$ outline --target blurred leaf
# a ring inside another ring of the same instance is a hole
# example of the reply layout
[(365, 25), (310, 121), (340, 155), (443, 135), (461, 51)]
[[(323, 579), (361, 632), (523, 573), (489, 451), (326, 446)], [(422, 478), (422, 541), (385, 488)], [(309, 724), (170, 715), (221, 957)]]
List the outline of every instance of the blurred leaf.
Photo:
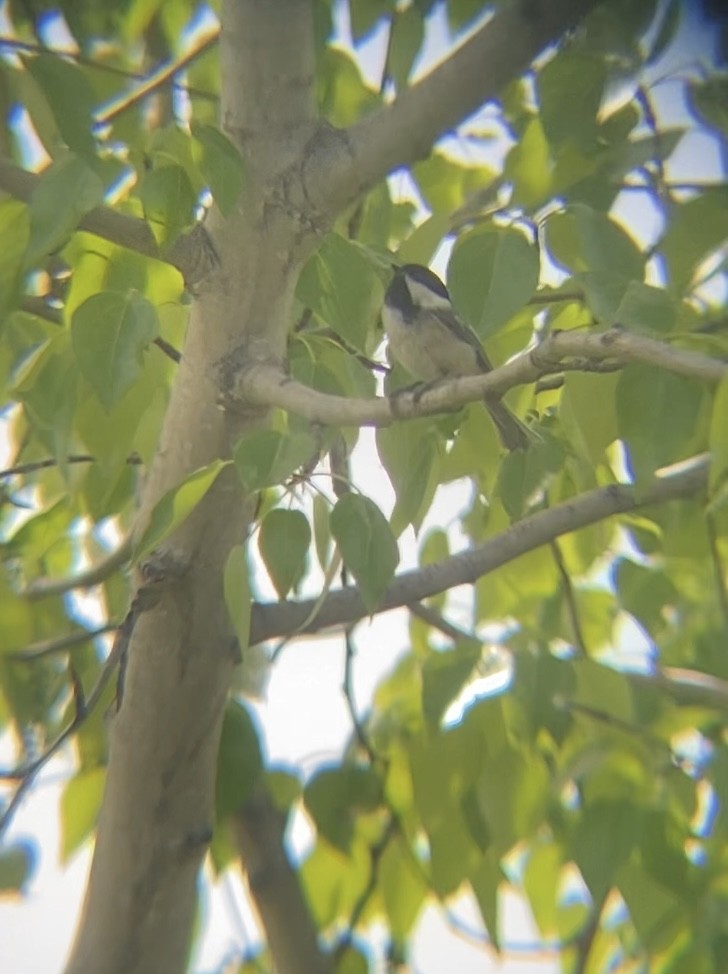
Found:
[(5, 314), (20, 296), (21, 273), (30, 236), (29, 214), (27, 206), (19, 201), (11, 199), (0, 200), (0, 237), (3, 241), (3, 246), (0, 250), (0, 323), (4, 320)]
[(218, 759), (215, 792), (215, 810), (218, 823), (239, 811), (252, 794), (263, 770), (263, 761), (255, 723), (247, 707), (237, 699), (229, 700), (224, 714)]
[(616, 396), (619, 434), (628, 446), (630, 463), (639, 481), (644, 481), (661, 467), (684, 459), (692, 453), (697, 446), (696, 434), (704, 396), (708, 392), (697, 382), (647, 365), (628, 365), (619, 377)]
[(728, 207), (728, 188), (721, 187), (704, 191), (698, 196), (673, 208), (670, 221), (659, 247), (667, 262), (671, 286), (679, 296), (688, 290), (699, 262), (705, 258), (725, 242), (726, 234), (725, 212)]
[(424, 35), (424, 22), (422, 14), (415, 4), (408, 8), (395, 14), (391, 27), (392, 35), (389, 42), (389, 53), (387, 65), (388, 72), (397, 90), (405, 87), (410, 76), (414, 62), (422, 46)]
[(442, 438), (428, 420), (419, 421), (415, 420), (404, 427), (396, 425), (379, 429), (376, 438), (378, 454), (394, 488), (396, 495), (396, 502), (391, 519), (392, 532), (397, 537), (411, 524), (417, 533), (431, 504), (438, 482), (439, 462), (443, 453)]
[(589, 271), (642, 281), (644, 273), (645, 258), (629, 235), (616, 221), (582, 204), (575, 204), (548, 217), (544, 228), (546, 245), (553, 259), (573, 271)]
[(284, 599), (289, 592), (296, 589), (306, 570), (307, 556), (311, 541), (311, 531), (308, 520), (301, 511), (276, 508), (266, 515), (260, 527), (258, 542), (260, 553), (280, 599)]
[(344, 852), (348, 851), (354, 835), (357, 815), (375, 810), (381, 804), (381, 784), (376, 773), (369, 768), (349, 765), (320, 770), (309, 782), (304, 791), (304, 801), (306, 809), (313, 819), (319, 832), (334, 846)]
[[(677, 302), (667, 291), (632, 280), (628, 284), (614, 317), (615, 322), (626, 328), (637, 331), (643, 330), (649, 332), (669, 332), (673, 327), (677, 318), (678, 308)], [(605, 324), (611, 324), (612, 320), (606, 320)]]
[(516, 229), (487, 227), (471, 231), (459, 237), (453, 251), (448, 270), (448, 279), (454, 302), (465, 318), (483, 338), (495, 332), (526, 304), (534, 292), (539, 281), (539, 259), (537, 247), (528, 240), (525, 234)]
[(23, 893), (25, 886), (35, 871), (38, 857), (34, 844), (26, 840), (19, 840), (7, 844), (0, 852), (0, 897), (9, 893)]
[(553, 163), (541, 120), (534, 116), (528, 123), (519, 141), (510, 151), (507, 158), (504, 174), (505, 178), (513, 181), (513, 202), (525, 208), (535, 207), (548, 198), (551, 187)]
[(383, 18), (394, 12), (395, 5), (394, 0), (352, 0), (348, 3), (352, 35), (355, 44), (361, 43)]
[(349, 492), (339, 499), (331, 514), (331, 529), (345, 564), (352, 574), (360, 590), (365, 605), (371, 613), (377, 607), (392, 578), (399, 559), (397, 544), (388, 522), (378, 507), (367, 497)]
[(96, 767), (76, 774), (63, 789), (60, 806), (61, 824), (61, 861), (67, 863), (71, 856), (90, 835), (95, 826), (101, 805), (106, 775), (105, 767)]
[(564, 386), (559, 405), (559, 412), (563, 426), (570, 440), (595, 466), (604, 461), (605, 451), (617, 437), (616, 393), (618, 382), (618, 374), (597, 375), (572, 372), (565, 376)]
[(724, 136), (728, 135), (728, 78), (718, 76), (710, 77), (704, 81), (688, 81), (687, 89), (690, 105), (707, 124), (716, 129)]
[(109, 291), (90, 296), (74, 313), (71, 325), (73, 344), (80, 370), (108, 412), (119, 401), (138, 378), (142, 365), (142, 353), (158, 334), (159, 325), (155, 308), (137, 293), (124, 294)]
[(238, 475), (245, 491), (249, 493), (270, 486), (276, 486), (283, 482), (299, 468), (310, 460), (316, 449), (316, 445), (312, 436), (308, 433), (285, 434), (272, 429), (260, 429), (248, 434), (239, 441), (233, 452), (233, 458)]
[(595, 902), (601, 903), (613, 883), (618, 869), (627, 858), (638, 840), (640, 823), (637, 811), (629, 802), (599, 802), (585, 808), (580, 815), (577, 827), (569, 842), (569, 851), (578, 867)]
[(607, 67), (603, 56), (567, 48), (545, 64), (537, 76), (537, 87), (540, 104), (540, 116), (546, 136), (551, 144), (557, 146), (568, 140), (588, 148), (594, 143), (597, 130), (597, 118), (607, 77)]
[(709, 485), (712, 492), (725, 479), (728, 472), (728, 378), (723, 378), (718, 386), (714, 397), (710, 433), (711, 464)]
[(96, 147), (92, 131), (95, 102), (94, 93), (82, 69), (70, 61), (48, 53), (24, 59), (26, 66), (41, 88), (48, 102), (63, 139), (72, 150), (90, 157), (95, 155)]
[(232, 142), (216, 127), (194, 122), (191, 127), (192, 134), (199, 148), (196, 154), (201, 173), (208, 182), (213, 197), (223, 216), (229, 216), (232, 212), (243, 186), (245, 174), (243, 160)]
[(139, 189), (139, 195), (143, 204), (145, 217), (156, 240), (162, 249), (169, 247), (182, 232), (192, 225), (197, 197), (189, 178), (183, 167), (173, 164), (155, 169), (145, 175)]
[(396, 940), (404, 940), (409, 935), (424, 905), (428, 890), (423, 877), (412, 860), (412, 853), (404, 847), (404, 841), (399, 837), (394, 837), (386, 846), (379, 862), (378, 875), (379, 886), (392, 937)]
[(366, 351), (368, 333), (381, 308), (383, 297), (382, 283), (371, 262), (360, 247), (335, 234), (330, 234), (315, 255), (308, 261), (299, 278), (296, 295), (301, 302), (316, 313), (343, 338), (356, 348)]
[(192, 473), (179, 485), (167, 491), (154, 507), (149, 517), (149, 521), (142, 534), (136, 543), (133, 560), (137, 563), (177, 529), (202, 500), (223, 469), (229, 465), (229, 461), (216, 460)]
[(250, 633), (251, 599), (249, 573), (245, 548), (241, 545), (236, 545), (231, 549), (226, 561), (224, 572), (224, 591), (225, 601), (230, 618), (233, 624), (240, 654), (244, 659), (249, 645)]
[(85, 214), (101, 204), (104, 197), (104, 188), (100, 177), (80, 158), (72, 153), (65, 153), (41, 174), (34, 190), (29, 208), (30, 224), (30, 241), (25, 265), (32, 266), (42, 258), (60, 248), (76, 228)]
[(477, 663), (481, 659), (483, 651), (482, 645), (476, 640), (460, 640), (454, 648), (446, 651), (433, 651), (425, 658), (422, 668), (422, 706), (424, 717), (430, 725), (437, 726), (448, 707), (469, 680)]
[(359, 120), (361, 116), (379, 104), (380, 98), (365, 82), (358, 66), (350, 55), (339, 49), (328, 46), (318, 55), (316, 82), (318, 106), (321, 115), (333, 125), (339, 127), (346, 127)]

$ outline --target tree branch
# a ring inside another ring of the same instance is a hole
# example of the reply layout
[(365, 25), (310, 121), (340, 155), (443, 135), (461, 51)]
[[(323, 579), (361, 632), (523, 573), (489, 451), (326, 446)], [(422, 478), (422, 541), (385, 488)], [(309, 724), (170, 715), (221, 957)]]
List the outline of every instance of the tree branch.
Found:
[(260, 787), (257, 792), (231, 820), (239, 855), (247, 873), (252, 895), (260, 915), (276, 970), (280, 974), (331, 974), (333, 967), (332, 959), (319, 949), (314, 925), (296, 873), (289, 861), (284, 847), (285, 816), (272, 802), (269, 796)]
[(21, 593), (26, 598), (33, 601), (51, 596), (64, 594), (74, 589), (91, 587), (104, 581), (124, 564), (130, 558), (132, 547), (132, 540), (130, 536), (123, 540), (117, 548), (95, 565), (75, 575), (61, 578), (38, 578), (31, 582)]
[(546, 3), (512, 2), (505, 6), (466, 42), (418, 83), (402, 92), (392, 104), (365, 117), (339, 138), (334, 134), (317, 142), (307, 163), (305, 179), (309, 198), (317, 200), (323, 211), (337, 212), (394, 169), (411, 163), (429, 154), (435, 141), (469, 116), (486, 101), (496, 97), (506, 84), (521, 74), (544, 48), (575, 26), (588, 11), (597, 5), (598, 0), (550, 0)]
[(452, 410), (482, 398), (485, 394), (500, 396), (513, 387), (535, 382), (543, 376), (568, 369), (592, 371), (595, 364), (619, 367), (636, 362), (655, 366), (675, 374), (713, 383), (728, 375), (728, 363), (697, 352), (676, 348), (658, 340), (613, 327), (600, 333), (560, 332), (545, 339), (541, 344), (486, 374), (446, 380), (422, 392), (403, 391), (388, 398), (357, 399), (323, 393), (292, 380), (277, 367), (258, 363), (236, 374), (225, 394), (231, 405), (251, 404), (280, 407), (302, 416), (310, 421), (339, 426), (388, 426), (399, 420), (432, 415)]
[[(656, 478), (646, 490), (625, 484), (616, 484), (594, 490), (524, 518), (479, 546), (425, 567), (400, 574), (388, 589), (377, 612), (385, 612), (439, 593), (458, 585), (474, 583), (477, 579), (525, 553), (564, 535), (615, 515), (698, 493), (706, 488), (709, 456), (701, 455)], [(251, 645), (288, 633), (301, 625), (302, 634), (324, 631), (329, 628), (344, 626), (371, 615), (356, 588), (330, 592), (311, 624), (306, 627), (305, 622), (317, 600), (309, 600), (254, 604), (251, 621)]]
[(9, 651), (6, 657), (23, 662), (31, 662), (67, 650), (118, 629), (118, 625), (114, 623), (109, 623), (92, 630), (81, 629), (63, 636), (40, 640), (17, 650)]
[(173, 80), (175, 75), (181, 72), (193, 61), (216, 43), (219, 36), (219, 28), (215, 28), (210, 34), (199, 41), (196, 47), (177, 58), (159, 66), (147, 76), (143, 77), (132, 91), (125, 94), (116, 99), (113, 105), (105, 110), (96, 113), (96, 122), (102, 124), (108, 124), (134, 105)]
[[(144, 255), (169, 263), (181, 272), (188, 286), (199, 284), (210, 272), (216, 262), (214, 251), (204, 228), (199, 223), (189, 232), (179, 237), (168, 252), (161, 253), (151, 230), (145, 221), (127, 215), (105, 206), (99, 206), (86, 213), (78, 224), (78, 228)], [(27, 172), (0, 156), (0, 188), (19, 200), (29, 203), (43, 175)]]

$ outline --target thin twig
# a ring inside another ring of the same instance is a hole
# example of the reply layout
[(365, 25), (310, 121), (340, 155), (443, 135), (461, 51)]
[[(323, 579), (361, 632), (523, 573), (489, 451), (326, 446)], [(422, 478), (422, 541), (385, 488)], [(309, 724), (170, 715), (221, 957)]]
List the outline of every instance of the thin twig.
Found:
[(130, 558), (132, 547), (132, 538), (128, 535), (117, 548), (95, 565), (84, 571), (72, 576), (58, 579), (41, 577), (32, 581), (20, 594), (32, 601), (55, 595), (62, 595), (75, 589), (91, 587), (100, 584), (116, 571)]
[(576, 597), (571, 579), (565, 564), (562, 552), (557, 540), (555, 539), (548, 543), (560, 577), (562, 589), (572, 630), (574, 643), (581, 656), (587, 656), (586, 646), (583, 634)]
[(193, 61), (216, 43), (219, 37), (219, 27), (209, 35), (195, 48), (179, 58), (159, 67), (127, 95), (117, 101), (115, 105), (104, 111), (96, 112), (96, 120), (98, 124), (108, 124), (130, 108), (169, 82), (174, 76), (182, 71)]
[[(148, 78), (148, 74), (121, 68), (114, 65), (102, 62), (77, 52), (56, 49), (41, 44), (18, 40), (18, 39), (0, 35), (0, 48), (4, 47), (21, 52), (39, 55), (43, 54), (55, 56), (82, 66), (134, 81), (142, 81)], [(219, 96), (171, 78), (171, 86), (191, 96), (215, 102), (219, 101)]]
[(386, 848), (397, 829), (397, 824), (394, 816), (390, 818), (381, 836), (370, 848), (370, 872), (367, 884), (352, 908), (346, 928), (332, 952), (335, 964), (351, 943), (355, 929), (377, 887), (379, 863)]
[(342, 688), (350, 718), (353, 726), (355, 735), (360, 746), (372, 763), (376, 760), (377, 756), (363, 724), (359, 718), (353, 696), (353, 663), (356, 656), (356, 650), (353, 639), (352, 629), (348, 628), (345, 633), (345, 661)]
[(117, 623), (109, 623), (92, 630), (81, 629), (63, 636), (38, 641), (19, 649), (8, 652), (6, 657), (21, 662), (31, 662), (64, 651), (112, 632), (118, 628)]
[(456, 626), (443, 617), (441, 614), (432, 608), (418, 601), (407, 604), (407, 607), (411, 613), (442, 633), (454, 641), (459, 641), (465, 639), (473, 640), (478, 638), (474, 633), (470, 633)]
[(181, 353), (173, 346), (164, 339), (160, 337), (158, 337), (153, 340), (153, 344), (157, 346), (166, 356), (176, 363), (180, 362), (182, 357)]
[(19, 785), (0, 817), (0, 838), (3, 835), (27, 791), (31, 786), (38, 772), (79, 728), (98, 704), (122, 656), (126, 650), (131, 633), (131, 626), (127, 627), (122, 624), (96, 684), (87, 701), (83, 701), (75, 691), (76, 712), (72, 720), (58, 735), (51, 744), (41, 755), (28, 765), (17, 769), (0, 773), (0, 778), (7, 780), (19, 780)]

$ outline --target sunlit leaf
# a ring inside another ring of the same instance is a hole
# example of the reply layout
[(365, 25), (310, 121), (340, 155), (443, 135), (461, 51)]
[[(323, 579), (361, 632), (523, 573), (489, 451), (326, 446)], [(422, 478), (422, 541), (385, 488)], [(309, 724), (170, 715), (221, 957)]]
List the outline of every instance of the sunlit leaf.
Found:
[(141, 559), (166, 538), (185, 520), (204, 497), (224, 468), (229, 465), (229, 461), (216, 460), (211, 463), (193, 472), (178, 486), (169, 490), (156, 504), (150, 515), (148, 524), (136, 544), (134, 556), (137, 561)]

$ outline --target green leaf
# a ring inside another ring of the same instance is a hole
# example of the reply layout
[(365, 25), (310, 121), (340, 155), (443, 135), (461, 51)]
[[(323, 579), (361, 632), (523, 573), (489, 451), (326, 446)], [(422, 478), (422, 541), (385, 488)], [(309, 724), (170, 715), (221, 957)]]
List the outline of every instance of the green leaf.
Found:
[(95, 826), (101, 805), (106, 775), (106, 768), (99, 767), (76, 774), (63, 789), (60, 806), (61, 824), (61, 859), (64, 864), (89, 836)]
[(30, 238), (26, 266), (33, 266), (44, 257), (60, 248), (77, 227), (84, 215), (102, 203), (104, 198), (104, 186), (99, 176), (80, 158), (72, 153), (66, 153), (42, 173), (32, 195), (29, 209), (30, 221)]
[(527, 303), (535, 290), (539, 279), (539, 259), (537, 247), (529, 241), (525, 234), (515, 229), (486, 227), (474, 230), (462, 235), (455, 245), (448, 269), (448, 281), (455, 305), (482, 338), (496, 331)]
[(424, 904), (428, 891), (424, 878), (412, 861), (412, 853), (406, 849), (403, 838), (394, 837), (386, 846), (378, 864), (378, 882), (392, 937), (395, 941), (403, 940), (410, 934)]
[(234, 449), (233, 458), (238, 475), (245, 491), (249, 493), (267, 487), (280, 485), (295, 471), (310, 460), (316, 451), (316, 443), (310, 434), (301, 432), (291, 433), (283, 433), (270, 429), (257, 430), (240, 440)]
[(397, 12), (392, 23), (387, 66), (387, 71), (397, 90), (406, 86), (411, 71), (416, 58), (422, 46), (424, 35), (424, 22), (422, 14), (415, 4), (407, 9)]
[(564, 386), (559, 405), (559, 413), (564, 429), (570, 440), (594, 467), (604, 461), (606, 450), (617, 437), (616, 393), (619, 375), (600, 375), (571, 372), (564, 376)]
[(355, 832), (357, 815), (375, 810), (381, 802), (381, 783), (378, 776), (372, 769), (353, 765), (322, 769), (309, 781), (304, 791), (304, 802), (307, 810), (316, 824), (318, 830), (331, 844), (345, 852), (349, 850)]
[(392, 531), (397, 538), (410, 524), (418, 531), (430, 507), (438, 482), (439, 464), (444, 452), (442, 437), (431, 421), (424, 420), (377, 430), (376, 436), (377, 450), (396, 493), (396, 501), (391, 520)]
[(356, 348), (366, 352), (369, 332), (380, 311), (383, 298), (383, 286), (374, 266), (361, 247), (333, 232), (325, 240), (322, 246), (304, 267), (298, 282), (296, 295), (301, 302)]
[(26, 840), (20, 840), (5, 845), (0, 851), (0, 894), (15, 892), (24, 892), (23, 888), (35, 870), (37, 858), (36, 848), (34, 844)]
[(477, 663), (482, 657), (483, 649), (480, 643), (474, 640), (460, 640), (454, 648), (446, 651), (433, 651), (427, 655), (422, 667), (422, 707), (425, 718), (433, 727), (438, 725), (449, 705), (460, 692), (470, 678)]
[(0, 239), (4, 242), (0, 252), (0, 323), (4, 318), (4, 313), (10, 309), (20, 294), (21, 274), (30, 235), (29, 215), (27, 206), (22, 202), (11, 199), (0, 201)]
[(372, 109), (380, 103), (380, 98), (364, 81), (359, 67), (349, 54), (340, 49), (328, 45), (321, 51), (317, 52), (316, 90), (320, 115), (328, 120), (332, 125), (344, 128), (359, 120), (361, 116)]
[(499, 949), (499, 901), (498, 894), (500, 883), (505, 879), (497, 856), (489, 850), (477, 868), (471, 872), (469, 879), (474, 894), (484, 923), (490, 939), (495, 947)]
[(644, 256), (627, 232), (615, 221), (583, 204), (575, 204), (548, 217), (544, 226), (545, 242), (554, 260), (574, 271), (587, 271), (642, 281), (644, 274)]
[(217, 205), (224, 216), (228, 216), (232, 213), (243, 186), (245, 174), (244, 164), (239, 152), (230, 140), (216, 127), (200, 123), (193, 122), (191, 128), (192, 134), (199, 147), (197, 152), (199, 168), (207, 182)]
[(92, 131), (95, 102), (94, 92), (82, 70), (75, 64), (60, 57), (48, 54), (25, 58), (26, 65), (45, 95), (63, 139), (72, 150), (90, 157), (95, 155), (96, 147)]
[(335, 974), (367, 974), (370, 968), (367, 954), (361, 949), (350, 943), (345, 946), (343, 950), (337, 951), (335, 963)]
[(332, 545), (330, 522), (330, 505), (320, 494), (316, 493), (313, 499), (313, 518), (315, 547), (320, 567), (326, 571), (329, 563)]
[(725, 212), (728, 207), (728, 188), (723, 187), (704, 191), (701, 195), (672, 208), (670, 221), (660, 245), (661, 250), (667, 262), (671, 286), (679, 295), (688, 290), (699, 263), (725, 242), (726, 234)]
[(715, 490), (719, 484), (728, 474), (728, 377), (724, 377), (718, 386), (714, 397), (709, 439), (711, 454), (711, 463), (709, 485), (711, 492)]
[(394, 0), (350, 0), (349, 9), (352, 36), (355, 44), (362, 42), (375, 28), (380, 21), (394, 10), (395, 5)]
[(230, 462), (218, 459), (190, 474), (180, 485), (167, 491), (152, 510), (148, 524), (136, 544), (134, 554), (134, 561), (139, 561), (179, 527), (204, 497), (221, 472)]
[(251, 599), (249, 571), (245, 549), (240, 545), (236, 545), (231, 549), (226, 561), (223, 580), (225, 601), (229, 615), (234, 627), (240, 653), (243, 659), (248, 648), (250, 636)]
[(277, 508), (267, 514), (261, 525), (258, 540), (260, 553), (280, 599), (284, 599), (289, 592), (296, 589), (306, 570), (307, 556), (311, 541), (311, 530), (306, 516), (300, 511)]
[(612, 576), (621, 604), (642, 626), (650, 637), (658, 643), (668, 625), (667, 621), (672, 609), (679, 600), (677, 590), (668, 575), (656, 567), (647, 568), (627, 558), (620, 558), (612, 568)]
[(718, 76), (716, 77), (708, 77), (704, 82), (688, 81), (687, 88), (689, 101), (693, 109), (707, 124), (716, 129), (724, 136), (728, 135), (728, 79)]
[[(626, 328), (637, 331), (660, 332), (669, 332), (673, 327), (677, 318), (678, 308), (677, 302), (667, 291), (632, 280), (628, 283), (614, 316), (614, 321)], [(612, 319), (604, 323), (613, 324)]]
[(540, 114), (546, 136), (552, 145), (557, 146), (568, 140), (586, 148), (594, 144), (597, 129), (597, 117), (602, 100), (607, 74), (605, 57), (567, 47), (544, 66), (537, 76), (537, 88), (540, 105)]
[(619, 378), (616, 397), (619, 434), (628, 446), (630, 462), (638, 481), (648, 478), (659, 468), (684, 459), (692, 453), (702, 438), (696, 440), (700, 430), (699, 418), (703, 407), (703, 399), (707, 392), (697, 381), (668, 373), (650, 366), (634, 364), (626, 367)]
[(549, 147), (540, 118), (534, 117), (527, 124), (519, 142), (510, 150), (506, 162), (504, 176), (513, 182), (513, 203), (528, 209), (539, 205), (549, 197), (552, 185), (552, 175), (553, 163)]
[(82, 303), (73, 314), (71, 325), (73, 344), (80, 370), (108, 412), (124, 395), (136, 381), (142, 369), (142, 353), (158, 334), (159, 326), (155, 307), (137, 293), (125, 294), (107, 291), (92, 296)]
[(197, 197), (186, 171), (182, 166), (174, 164), (160, 167), (146, 174), (138, 192), (144, 208), (144, 213), (156, 240), (162, 249), (167, 247), (187, 228), (192, 224)]
[(377, 607), (391, 580), (399, 560), (397, 544), (388, 522), (380, 510), (369, 498), (353, 493), (348, 493), (339, 499), (331, 515), (331, 529), (346, 566), (351, 572), (360, 590), (366, 608), (371, 612)]
[(218, 757), (215, 796), (215, 809), (218, 822), (239, 811), (250, 797), (263, 772), (263, 762), (256, 725), (247, 706), (234, 698), (227, 705), (224, 716)]
[(585, 808), (581, 815), (576, 829), (569, 843), (569, 852), (578, 866), (595, 902), (601, 903), (614, 881), (616, 872), (629, 855), (638, 840), (639, 830), (639, 814), (632, 804), (627, 802), (601, 801)]
[(41, 347), (24, 362), (16, 377), (16, 395), (22, 401), (26, 416), (37, 435), (61, 464), (65, 464), (73, 434), (73, 424), (78, 398), (78, 366), (69, 345), (68, 336), (64, 333)]

